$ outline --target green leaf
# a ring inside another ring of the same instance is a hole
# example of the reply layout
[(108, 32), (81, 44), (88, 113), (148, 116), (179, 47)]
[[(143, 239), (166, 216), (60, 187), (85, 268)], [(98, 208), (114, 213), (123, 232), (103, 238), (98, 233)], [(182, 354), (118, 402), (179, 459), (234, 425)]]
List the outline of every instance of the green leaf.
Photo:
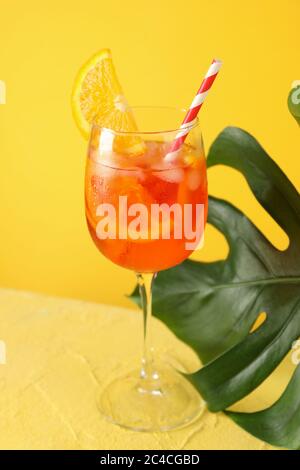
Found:
[[(300, 334), (300, 251), (299, 247), (300, 227), (300, 201), (299, 194), (276, 164), (266, 153), (254, 138), (244, 131), (234, 128), (227, 128), (216, 140), (209, 153), (209, 165), (226, 164), (242, 172), (257, 199), (287, 233), (290, 241), (288, 249), (283, 252), (276, 249), (242, 213), (225, 202), (215, 200), (210, 208), (211, 222), (225, 234), (230, 247), (229, 257), (220, 266), (212, 281), (219, 294), (213, 298), (214, 311), (212, 321), (221, 323), (222, 311), (224, 316), (236, 316), (236, 323), (231, 327), (242, 336), (236, 344), (224, 345), (223, 354), (191, 377), (192, 382), (196, 385), (208, 403), (211, 410), (217, 411), (228, 407), (251, 392), (274, 370), (290, 349), (292, 343)], [(249, 320), (253, 321), (261, 311), (267, 312), (267, 320), (258, 330), (251, 334), (246, 330), (249, 325)], [(217, 205), (222, 221), (215, 217), (215, 205)], [(197, 263), (201, 272), (206, 272), (207, 266)], [(221, 339), (220, 332), (216, 327), (216, 339)], [(201, 291), (202, 283), (197, 286)], [(226, 332), (232, 337), (232, 331)]]
[(292, 449), (300, 449), (299, 422), (300, 424), (300, 367), (298, 367), (295, 372), (291, 381), (280, 399), (272, 406), (265, 410), (253, 413), (240, 413), (227, 411), (226, 414), (234, 420), (239, 425), (250, 433), (263, 440), (277, 446), (283, 446)]
[[(209, 151), (208, 166), (220, 164), (229, 166), (242, 172), (255, 196), (260, 203), (288, 235), (290, 241), (288, 249), (284, 251), (277, 250), (244, 214), (228, 202), (211, 197), (209, 204), (209, 222), (225, 235), (230, 249), (227, 259), (210, 263), (202, 263), (189, 260), (169, 270), (160, 273), (154, 284), (153, 309), (156, 316), (160, 319), (181, 339), (197, 352), (205, 365), (202, 369), (188, 377), (197, 388), (212, 411), (224, 410), (251, 392), (270, 375), (291, 348), (292, 342), (300, 336), (300, 196), (286, 176), (251, 135), (239, 128), (226, 128), (217, 138)], [(293, 401), (288, 406), (298, 408), (300, 389), (297, 385), (291, 388), (289, 399)], [(260, 312), (266, 312), (268, 318), (258, 329), (251, 333), (251, 328)], [(263, 438), (264, 432), (254, 423), (250, 432)], [(300, 446), (300, 419), (299, 415), (297, 436), (290, 444), (295, 447), (295, 439)], [(277, 445), (288, 445), (286, 440), (281, 440), (278, 426)], [(250, 417), (239, 415), (236, 419), (242, 425)], [(137, 289), (132, 298), (137, 301)], [(237, 415), (230, 413), (232, 419)], [(265, 440), (270, 439), (266, 433)]]

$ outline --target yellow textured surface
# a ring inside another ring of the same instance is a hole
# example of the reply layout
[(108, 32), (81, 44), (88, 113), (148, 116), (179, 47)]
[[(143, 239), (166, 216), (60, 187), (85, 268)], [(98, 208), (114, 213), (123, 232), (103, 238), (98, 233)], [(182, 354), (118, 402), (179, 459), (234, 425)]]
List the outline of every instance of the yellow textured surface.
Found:
[[(176, 449), (269, 449), (270, 447), (246, 433), (221, 414), (215, 415), (205, 411), (202, 420), (182, 429), (166, 433), (138, 433), (124, 430), (105, 421), (96, 409), (95, 398), (98, 387), (119, 373), (124, 367), (135, 367), (140, 344), (141, 317), (137, 312), (118, 307), (111, 307), (78, 301), (47, 297), (42, 295), (10, 290), (0, 290), (0, 339), (6, 343), (7, 365), (0, 365), (0, 449)], [(157, 354), (166, 359), (171, 356), (191, 370), (199, 366), (196, 357), (188, 348), (174, 338), (161, 323), (155, 320), (154, 326)], [(271, 389), (265, 389), (263, 396), (266, 401)]]

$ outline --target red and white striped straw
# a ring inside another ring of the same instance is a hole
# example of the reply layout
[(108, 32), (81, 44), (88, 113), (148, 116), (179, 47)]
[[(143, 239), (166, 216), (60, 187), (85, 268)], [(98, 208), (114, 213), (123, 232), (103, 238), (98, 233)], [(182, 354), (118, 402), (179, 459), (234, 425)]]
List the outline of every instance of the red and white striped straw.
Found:
[(221, 60), (214, 59), (209, 68), (194, 99), (180, 127), (181, 131), (178, 132), (175, 138), (167, 155), (166, 156), (166, 160), (172, 160), (177, 153), (181, 146), (184, 142), (189, 131), (193, 124), (193, 122), (196, 118), (211, 87), (219, 71), (222, 64)]

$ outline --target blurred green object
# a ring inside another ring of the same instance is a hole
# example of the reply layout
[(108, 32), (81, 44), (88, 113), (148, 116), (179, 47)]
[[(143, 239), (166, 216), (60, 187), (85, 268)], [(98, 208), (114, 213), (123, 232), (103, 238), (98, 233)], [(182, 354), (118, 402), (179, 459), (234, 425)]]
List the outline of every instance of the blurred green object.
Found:
[(300, 126), (300, 80), (298, 80), (293, 82), (291, 91), (290, 92), (288, 98), (288, 106), (291, 113), (297, 121)]

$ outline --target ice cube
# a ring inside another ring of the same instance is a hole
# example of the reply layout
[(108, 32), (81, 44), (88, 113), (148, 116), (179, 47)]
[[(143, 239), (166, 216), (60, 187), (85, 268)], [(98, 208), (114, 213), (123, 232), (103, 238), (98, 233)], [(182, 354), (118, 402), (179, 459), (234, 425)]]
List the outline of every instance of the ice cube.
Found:
[(171, 183), (180, 183), (184, 178), (184, 170), (181, 168), (175, 168), (171, 169), (167, 169), (162, 171), (160, 171), (153, 173), (155, 176), (164, 181)]
[(187, 185), (189, 190), (194, 191), (200, 186), (201, 182), (201, 173), (198, 167), (194, 169), (190, 169), (188, 172), (187, 179)]

